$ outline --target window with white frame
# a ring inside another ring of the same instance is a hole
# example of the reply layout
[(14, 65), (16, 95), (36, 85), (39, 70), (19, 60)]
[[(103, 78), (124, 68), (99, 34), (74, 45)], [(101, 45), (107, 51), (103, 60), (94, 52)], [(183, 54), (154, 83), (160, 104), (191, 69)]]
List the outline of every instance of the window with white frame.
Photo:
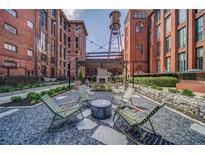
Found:
[(46, 51), (47, 47), (46, 49), (46, 34), (43, 32), (41, 32), (41, 49), (44, 51)]
[(165, 21), (166, 29), (166, 34), (168, 34), (171, 30), (171, 18), (172, 17), (168, 16)]
[(157, 26), (157, 41), (161, 40), (160, 39), (161, 31), (160, 30), (160, 26), (161, 25)]
[(185, 22), (187, 18), (187, 10), (185, 9), (179, 9), (178, 12), (178, 24), (181, 24)]
[(9, 25), (11, 24), (4, 23), (4, 28), (5, 30), (14, 34), (17, 34), (17, 29), (13, 26)]
[(27, 26), (31, 28), (32, 30), (33, 28), (34, 25), (32, 24), (34, 23), (29, 20), (27, 20)]
[(5, 11), (15, 17), (17, 17), (17, 12), (15, 10), (11, 9), (5, 9)]
[(29, 49), (27, 51), (27, 55), (31, 57), (33, 56), (33, 51)]
[(4, 49), (5, 49), (15, 52), (17, 51), (17, 46), (9, 43), (4, 43)]

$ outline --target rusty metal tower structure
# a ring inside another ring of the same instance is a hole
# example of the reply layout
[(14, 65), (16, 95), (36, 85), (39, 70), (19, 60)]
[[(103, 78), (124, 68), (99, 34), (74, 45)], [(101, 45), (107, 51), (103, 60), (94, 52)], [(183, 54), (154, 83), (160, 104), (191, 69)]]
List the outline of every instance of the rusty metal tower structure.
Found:
[(108, 54), (108, 58), (109, 60), (112, 54), (112, 57), (115, 57), (115, 53), (116, 55), (123, 54), (121, 53), (122, 51), (122, 42), (120, 30), (121, 25), (120, 24), (120, 18), (121, 14), (120, 11), (116, 10), (115, 10), (110, 13), (110, 27), (109, 25), (110, 31), (110, 36), (109, 45)]

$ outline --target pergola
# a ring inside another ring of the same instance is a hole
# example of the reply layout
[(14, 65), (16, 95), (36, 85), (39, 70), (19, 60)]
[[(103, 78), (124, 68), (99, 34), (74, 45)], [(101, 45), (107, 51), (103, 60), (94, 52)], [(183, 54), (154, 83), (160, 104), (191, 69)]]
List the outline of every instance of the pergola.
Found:
[[(85, 60), (81, 60), (77, 61), (77, 71), (78, 73), (78, 69), (82, 66), (84, 66), (84, 67), (89, 69), (89, 68), (93, 69), (98, 68), (102, 68), (110, 70), (116, 69), (122, 71), (120, 72), (125, 72), (125, 84), (127, 84), (127, 64), (128, 62), (121, 59), (115, 58), (117, 59), (112, 58), (114, 59), (110, 59), (104, 58), (106, 59), (94, 58), (89, 58)], [(78, 75), (77, 76), (78, 78)]]

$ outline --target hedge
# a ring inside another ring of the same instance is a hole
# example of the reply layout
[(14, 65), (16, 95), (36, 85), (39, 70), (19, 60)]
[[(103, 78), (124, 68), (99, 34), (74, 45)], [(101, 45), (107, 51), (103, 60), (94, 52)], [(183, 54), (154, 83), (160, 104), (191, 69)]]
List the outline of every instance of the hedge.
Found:
[[(134, 80), (135, 83), (138, 84), (150, 86), (156, 85), (162, 87), (176, 87), (177, 79), (176, 77), (171, 77), (164, 76), (160, 77), (135, 77)], [(132, 79), (129, 79), (130, 82), (132, 82)]]

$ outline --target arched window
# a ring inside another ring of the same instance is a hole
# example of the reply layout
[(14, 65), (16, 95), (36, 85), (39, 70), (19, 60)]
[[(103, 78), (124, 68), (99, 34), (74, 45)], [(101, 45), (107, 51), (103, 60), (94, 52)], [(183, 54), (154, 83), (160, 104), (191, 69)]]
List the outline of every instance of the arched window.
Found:
[(142, 23), (138, 23), (136, 26), (136, 32), (143, 32), (144, 28), (144, 25)]

